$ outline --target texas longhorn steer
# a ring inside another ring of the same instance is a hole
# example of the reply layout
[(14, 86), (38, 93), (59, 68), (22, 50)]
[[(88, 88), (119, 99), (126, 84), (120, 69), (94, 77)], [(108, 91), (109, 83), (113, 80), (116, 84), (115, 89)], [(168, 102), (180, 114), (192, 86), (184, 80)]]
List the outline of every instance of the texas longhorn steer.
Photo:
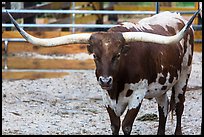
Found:
[[(86, 33), (69, 35), (50, 39), (42, 39), (31, 36), (22, 29), (18, 25), (9, 13), (8, 13), (13, 23), (24, 38), (29, 42), (35, 45), (46, 46), (51, 47), (65, 44), (86, 43), (88, 52), (93, 55), (96, 67), (96, 74), (97, 80), (103, 90), (103, 101), (110, 117), (112, 134), (119, 134), (120, 124), (121, 126), (120, 117), (127, 107), (127, 112), (122, 123), (122, 129), (125, 134), (130, 134), (134, 120), (140, 108), (142, 102), (144, 98), (155, 98), (158, 104), (159, 118), (159, 125), (157, 134), (165, 134), (165, 125), (169, 108), (175, 108), (177, 119), (175, 134), (182, 134), (181, 129), (181, 117), (183, 112), (185, 96), (184, 96), (191, 70), (193, 52), (194, 38), (194, 33), (192, 27), (190, 27), (199, 10), (188, 22), (182, 18), (179, 14), (175, 13), (165, 12), (143, 19), (136, 24), (128, 22), (125, 22), (109, 29), (108, 32), (97, 32), (90, 34)], [(170, 89), (172, 89), (172, 94), (170, 104), (166, 92)]]

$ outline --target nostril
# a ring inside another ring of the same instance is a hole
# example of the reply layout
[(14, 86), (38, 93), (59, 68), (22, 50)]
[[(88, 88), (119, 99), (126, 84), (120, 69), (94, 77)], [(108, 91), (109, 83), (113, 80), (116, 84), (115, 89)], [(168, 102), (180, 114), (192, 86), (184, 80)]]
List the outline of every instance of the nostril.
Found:
[(108, 85), (112, 84), (113, 78), (111, 76), (107, 77), (100, 76), (99, 79), (99, 83), (102, 84), (108, 84)]
[(99, 78), (99, 82), (102, 84), (103, 83), (103, 79), (101, 75)]
[(107, 84), (112, 84), (112, 77), (110, 77), (112, 76), (108, 77), (108, 81)]

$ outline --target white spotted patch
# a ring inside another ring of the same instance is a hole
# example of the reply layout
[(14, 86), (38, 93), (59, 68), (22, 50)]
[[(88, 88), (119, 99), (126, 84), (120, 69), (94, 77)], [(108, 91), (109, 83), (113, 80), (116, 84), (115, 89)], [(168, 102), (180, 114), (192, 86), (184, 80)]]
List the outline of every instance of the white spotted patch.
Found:
[[(163, 75), (162, 73), (158, 73), (157, 75), (156, 82), (154, 82), (148, 85), (148, 81), (144, 79), (145, 80), (141, 80), (137, 83), (126, 83), (123, 91), (119, 94), (118, 100), (117, 104), (115, 99), (111, 99), (107, 91), (105, 90), (103, 90), (103, 101), (105, 106), (108, 107), (112, 108), (117, 116), (121, 116), (125, 110), (128, 105), (128, 107), (129, 110), (135, 108), (137, 108), (144, 98), (154, 98), (154, 97), (158, 98), (160, 97), (175, 84), (178, 80), (177, 81), (175, 76), (172, 83), (169, 83), (170, 75), (169, 71), (167, 74), (166, 81), (164, 84), (160, 84), (159, 82), (159, 78), (164, 76)], [(130, 90), (128, 89), (133, 90), (133, 92), (130, 96), (126, 97), (127, 91)], [(160, 101), (161, 105), (160, 103), (161, 106), (165, 106), (165, 98), (164, 101)], [(164, 90), (160, 90), (163, 86), (167, 86), (168, 87)], [(179, 71), (177, 71), (179, 78), (180, 74)], [(167, 108), (165, 108), (165, 116)]]
[[(164, 84), (160, 84), (159, 82), (159, 78), (162, 77), (164, 77), (162, 73), (158, 73), (157, 76), (156, 81), (149, 84), (148, 90), (149, 90), (145, 96), (145, 98), (149, 98), (158, 97), (162, 95), (163, 94), (173, 86), (178, 80), (176, 80), (176, 77), (174, 77), (172, 83), (169, 83), (170, 75), (169, 71), (167, 74), (166, 80)], [(168, 87), (164, 90), (161, 90), (163, 86), (167, 86)], [(176, 72), (179, 73), (179, 71)], [(179, 74), (178, 75), (179, 77)]]
[(181, 63), (182, 69), (186, 69), (184, 68), (188, 67), (188, 59), (189, 55), (192, 55), (191, 47), (192, 45), (191, 46), (189, 42), (190, 40), (190, 35), (188, 35), (187, 38), (187, 46), (186, 53), (184, 55), (182, 65)]
[(111, 99), (107, 91), (105, 90), (103, 90), (103, 92), (102, 96), (104, 105), (107, 107), (109, 106), (110, 108), (114, 110), (114, 111), (117, 116), (121, 116), (123, 113), (127, 105), (128, 101), (125, 96), (124, 94), (124, 90), (122, 93), (120, 93), (117, 104), (115, 99)]
[(156, 98), (156, 100), (158, 104), (162, 109), (163, 107), (164, 116), (166, 117), (168, 113), (169, 107), (168, 102), (168, 98), (167, 94), (163, 94), (162, 96)]
[(178, 82), (176, 83), (175, 88), (175, 102), (178, 103), (179, 101), (178, 96), (179, 94), (183, 94), (183, 90), (182, 89), (186, 84), (186, 79), (188, 79), (188, 75), (191, 73), (192, 65), (188, 66), (188, 63), (189, 55), (192, 55), (191, 47), (192, 45), (191, 46), (189, 42), (190, 38), (190, 35), (188, 35), (187, 40), (187, 47), (185, 55), (184, 53), (183, 61), (181, 65), (181, 72), (180, 76), (181, 75)]
[(136, 28), (136, 24), (129, 22), (124, 22), (121, 24), (124, 28), (125, 27), (128, 29), (132, 28)]
[(139, 26), (141, 27), (137, 28), (144, 31), (146, 31), (146, 29), (151, 30), (153, 30), (151, 26), (148, 24), (143, 24)]
[[(145, 18), (141, 20), (138, 22), (140, 26), (144, 26), (144, 28), (148, 29), (152, 29), (150, 25), (150, 24), (153, 25), (158, 25), (162, 26), (165, 30), (165, 31), (169, 31), (168, 30), (167, 26), (168, 28), (169, 26), (173, 28), (174, 30), (175, 28), (176, 33), (179, 32), (179, 31), (177, 23), (182, 23), (183, 22), (186, 23), (186, 20), (181, 16), (179, 15), (181, 14), (176, 13), (172, 13), (168, 11), (164, 12), (159, 13), (161, 14), (157, 14), (151, 17)], [(162, 17), (162, 22), (161, 20)], [(182, 22), (181, 21), (179, 20), (182, 20)]]
[(146, 80), (140, 80), (138, 83), (134, 84), (130, 84), (130, 89), (134, 91), (130, 97), (128, 107), (128, 109), (137, 108), (144, 98), (146, 94), (148, 87), (148, 81)]
[(181, 39), (180, 42), (179, 42), (182, 48), (182, 50), (181, 51), (183, 55), (184, 51), (184, 39)]
[[(119, 94), (119, 95), (117, 104), (115, 99), (111, 99), (106, 90), (103, 90), (103, 101), (105, 106), (108, 107), (112, 108), (117, 116), (121, 116), (125, 110), (128, 105), (128, 109), (136, 108), (141, 102), (145, 95), (147, 90), (148, 84), (147, 80), (140, 80), (139, 82), (134, 84), (133, 83), (127, 84), (129, 83), (125, 84), (124, 90)], [(133, 90), (133, 92), (130, 96), (126, 97), (127, 92), (129, 89)]]

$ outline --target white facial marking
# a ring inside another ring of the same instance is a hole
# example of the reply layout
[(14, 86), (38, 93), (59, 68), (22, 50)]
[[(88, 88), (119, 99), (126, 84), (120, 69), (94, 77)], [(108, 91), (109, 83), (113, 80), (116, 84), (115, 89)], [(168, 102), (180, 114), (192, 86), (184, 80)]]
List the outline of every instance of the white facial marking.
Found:
[(106, 46), (108, 46), (108, 43), (103, 44)]
[(109, 49), (109, 42), (104, 43), (105, 46), (104, 47), (105, 53), (108, 53)]
[(163, 71), (164, 66), (162, 64), (161, 67)]

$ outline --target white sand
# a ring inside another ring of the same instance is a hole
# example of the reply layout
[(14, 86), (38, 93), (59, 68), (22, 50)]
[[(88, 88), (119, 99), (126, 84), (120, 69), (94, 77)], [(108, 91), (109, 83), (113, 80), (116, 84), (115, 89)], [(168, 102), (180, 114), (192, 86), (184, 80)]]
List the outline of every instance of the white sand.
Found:
[[(75, 134), (90, 135), (102, 134), (104, 135), (111, 134), (110, 124), (108, 114), (103, 106), (101, 98), (101, 90), (98, 84), (97, 84), (94, 71), (91, 70), (86, 72), (71, 72), (70, 75), (60, 78), (47, 79), (29, 80), (22, 80), (14, 81), (2, 80), (2, 134), (26, 134), (30, 135), (51, 134), (56, 134), (71, 135)], [(184, 135), (199, 135), (201, 131), (202, 107), (202, 53), (195, 53), (193, 59), (193, 67), (189, 82), (189, 86), (191, 90), (186, 92), (186, 99), (184, 111), (182, 119), (182, 130)], [(149, 135), (155, 135), (157, 132), (158, 122), (152, 121), (143, 121), (135, 120), (134, 125), (132, 130), (132, 134)], [(153, 100), (144, 100), (137, 117), (150, 113), (158, 114), (157, 105), (154, 98)], [(170, 116), (168, 116), (166, 128), (166, 134), (170, 135), (174, 133), (176, 117), (174, 115), (174, 123), (171, 123)], [(199, 89), (191, 89), (196, 87)], [(119, 134), (123, 134), (121, 130)]]

